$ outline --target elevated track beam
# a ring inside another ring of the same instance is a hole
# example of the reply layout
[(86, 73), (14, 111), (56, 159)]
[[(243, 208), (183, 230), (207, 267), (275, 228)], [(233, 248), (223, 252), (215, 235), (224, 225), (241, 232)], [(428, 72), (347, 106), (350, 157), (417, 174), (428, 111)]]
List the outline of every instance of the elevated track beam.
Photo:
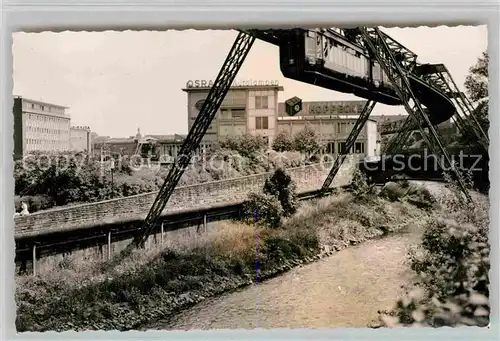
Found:
[[(426, 143), (434, 154), (438, 156), (437, 147), (445, 158), (452, 171), (456, 176), (459, 184), (468, 201), (472, 200), (463, 179), (462, 175), (457, 169), (443, 145), (432, 123), (429, 118), (425, 113), (422, 105), (413, 92), (408, 78), (410, 71), (404, 67), (406, 65), (396, 58), (385, 36), (378, 28), (370, 29), (364, 27), (359, 29), (368, 48), (384, 70), (387, 76), (395, 88), (408, 114), (413, 117)], [(444, 163), (439, 161), (441, 169), (446, 169)], [(425, 131), (425, 127), (429, 129), (430, 135)], [(413, 101), (413, 106), (409, 103)]]
[(418, 70), (422, 78), (432, 84), (439, 88), (451, 98), (453, 99), (456, 105), (462, 112), (466, 119), (463, 119), (457, 111), (457, 117), (463, 129), (467, 129), (471, 133), (476, 136), (483, 147), (487, 152), (489, 144), (489, 138), (486, 132), (482, 128), (475, 116), (475, 110), (468, 98), (465, 95), (458, 87), (451, 74), (445, 65), (441, 64), (434, 65), (426, 64), (418, 67)]

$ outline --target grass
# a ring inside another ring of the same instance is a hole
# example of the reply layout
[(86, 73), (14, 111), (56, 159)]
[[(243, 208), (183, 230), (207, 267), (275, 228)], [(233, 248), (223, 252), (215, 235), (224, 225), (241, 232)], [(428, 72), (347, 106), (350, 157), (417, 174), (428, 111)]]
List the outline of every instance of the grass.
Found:
[(103, 272), (106, 262), (95, 262), (76, 268), (69, 262), (65, 262), (65, 267), (34, 278), (29, 276), (17, 278), (16, 298), (18, 305), (18, 313), (16, 323), (18, 331), (109, 330), (122, 330), (139, 329), (152, 321), (170, 316), (180, 309), (198, 302), (208, 297), (252, 283), (256, 270), (256, 242), (259, 244), (258, 266), (260, 279), (276, 275), (300, 263), (312, 261), (327, 247), (338, 250), (367, 239), (402, 230), (409, 225), (423, 223), (430, 215), (428, 211), (417, 209), (404, 200), (391, 201), (376, 196), (361, 202), (347, 192), (337, 196), (313, 200), (303, 204), (295, 215), (285, 219), (281, 228), (273, 229), (235, 222), (223, 222), (214, 230), (169, 249), (158, 247), (145, 251), (135, 251), (112, 269)]

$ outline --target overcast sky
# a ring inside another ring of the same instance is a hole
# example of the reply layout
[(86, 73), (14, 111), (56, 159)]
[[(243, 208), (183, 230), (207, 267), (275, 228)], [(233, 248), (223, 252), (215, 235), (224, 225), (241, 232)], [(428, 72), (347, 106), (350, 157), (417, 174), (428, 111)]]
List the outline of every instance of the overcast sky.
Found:
[[(188, 30), (160, 32), (143, 31), (111, 32), (15, 33), (13, 39), (14, 77), (14, 94), (70, 107), (72, 125), (89, 125), (97, 134), (118, 137), (134, 135), (139, 126), (143, 134), (158, 134), (187, 133), (187, 94), (181, 90), (188, 80), (215, 78), (236, 36), (236, 31)], [(457, 83), (462, 86), (469, 68), (487, 48), (487, 26), (464, 26), (452, 28), (442, 26), (437, 28), (392, 28), (383, 30), (417, 54), (420, 62), (443, 63), (447, 66)], [(285, 90), (280, 93), (280, 102), (297, 95), (305, 101), (322, 100), (356, 100), (354, 96), (328, 90), (284, 78), (280, 73), (278, 48), (264, 42), (256, 41), (236, 79), (241, 80), (278, 80)], [(373, 114), (391, 114), (403, 112), (404, 108), (377, 105)]]

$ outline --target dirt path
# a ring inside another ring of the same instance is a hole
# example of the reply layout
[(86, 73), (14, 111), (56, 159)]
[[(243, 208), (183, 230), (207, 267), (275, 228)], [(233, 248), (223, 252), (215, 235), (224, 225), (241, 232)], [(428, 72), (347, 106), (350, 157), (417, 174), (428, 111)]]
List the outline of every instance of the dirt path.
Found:
[(368, 241), (357, 246), (348, 248), (320, 261), (293, 270), (281, 276), (226, 295), (207, 300), (181, 313), (168, 323), (158, 323), (155, 329), (214, 329), (237, 328), (305, 328), (330, 327), (364, 327), (377, 317), (378, 310), (391, 308), (397, 298), (404, 294), (403, 287), (410, 284), (411, 272), (406, 263), (406, 255), (409, 246), (418, 242), (420, 231), (413, 229), (406, 232), (376, 240)]

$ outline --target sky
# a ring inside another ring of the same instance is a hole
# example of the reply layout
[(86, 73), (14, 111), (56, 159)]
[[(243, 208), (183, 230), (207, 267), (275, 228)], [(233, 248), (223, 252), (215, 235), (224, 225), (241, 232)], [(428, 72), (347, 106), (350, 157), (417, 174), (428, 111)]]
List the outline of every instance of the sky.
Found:
[[(72, 125), (86, 125), (99, 134), (120, 137), (135, 135), (139, 127), (142, 134), (187, 134), (187, 94), (181, 90), (188, 80), (214, 80), (236, 36), (236, 31), (195, 30), (171, 31), (73, 32), (13, 33), (14, 94), (36, 100), (67, 106)], [(382, 28), (385, 32), (418, 55), (421, 63), (445, 63), (457, 83), (462, 86), (470, 68), (487, 48), (487, 26), (468, 26), (450, 27), (443, 26), (432, 28)], [(284, 88), (278, 100), (282, 102), (291, 97), (298, 96), (304, 101), (363, 100), (353, 96), (284, 78), (279, 68), (279, 47), (260, 41), (256, 41), (235, 80), (277, 80)], [(378, 104), (372, 114), (393, 114), (404, 113), (403, 106), (391, 107)]]

